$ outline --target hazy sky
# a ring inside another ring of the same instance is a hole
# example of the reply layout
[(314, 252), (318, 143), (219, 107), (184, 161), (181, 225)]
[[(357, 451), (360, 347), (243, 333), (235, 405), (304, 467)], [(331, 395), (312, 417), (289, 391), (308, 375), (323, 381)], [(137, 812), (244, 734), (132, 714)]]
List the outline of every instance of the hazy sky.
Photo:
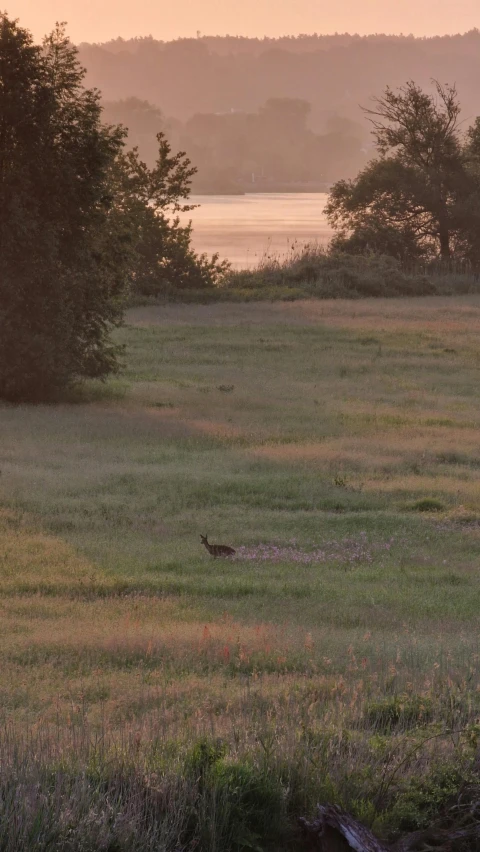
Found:
[(425, 35), (463, 32), (480, 25), (480, 0), (371, 0), (5, 0), (8, 15), (20, 18), (21, 24), (31, 30), (37, 39), (52, 28), (56, 20), (67, 20), (70, 37), (75, 41), (103, 41), (119, 36), (152, 35), (156, 38), (167, 40), (181, 36), (195, 36), (198, 30), (205, 34), (237, 34), (258, 36), (309, 33), (357, 32), (363, 34), (375, 32), (406, 33)]

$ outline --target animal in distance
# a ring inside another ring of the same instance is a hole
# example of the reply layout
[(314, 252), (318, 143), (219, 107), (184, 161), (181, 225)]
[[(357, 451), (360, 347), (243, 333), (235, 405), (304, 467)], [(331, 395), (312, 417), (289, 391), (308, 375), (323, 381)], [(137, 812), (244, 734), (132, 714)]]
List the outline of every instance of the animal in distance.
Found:
[(215, 558), (223, 556), (227, 557), (235, 554), (235, 550), (231, 547), (226, 545), (210, 544), (208, 541), (208, 536), (206, 535), (204, 536), (200, 535), (201, 540), (204, 545), (210, 554)]

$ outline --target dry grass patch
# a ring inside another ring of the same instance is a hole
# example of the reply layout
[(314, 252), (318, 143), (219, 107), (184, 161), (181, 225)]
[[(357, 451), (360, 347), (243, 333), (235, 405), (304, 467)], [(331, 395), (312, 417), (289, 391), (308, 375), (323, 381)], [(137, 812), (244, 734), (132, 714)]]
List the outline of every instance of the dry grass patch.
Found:
[(412, 495), (444, 495), (455, 502), (460, 501), (465, 507), (474, 511), (480, 510), (480, 471), (469, 471), (462, 474), (461, 487), (458, 478), (420, 473), (411, 475), (392, 475), (370, 479), (366, 478), (361, 480), (362, 489), (375, 492)]
[(86, 584), (100, 581), (101, 575), (97, 567), (61, 539), (35, 528), (31, 520), (23, 515), (5, 509), (0, 511), (0, 584), (3, 593), (41, 589), (41, 590), (76, 587), (80, 591)]

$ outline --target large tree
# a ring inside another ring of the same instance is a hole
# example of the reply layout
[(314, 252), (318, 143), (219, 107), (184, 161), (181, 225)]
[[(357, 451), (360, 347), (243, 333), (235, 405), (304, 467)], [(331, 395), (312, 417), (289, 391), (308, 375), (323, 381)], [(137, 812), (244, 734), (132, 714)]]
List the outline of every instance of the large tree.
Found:
[(196, 254), (191, 245), (191, 223), (182, 223), (178, 214), (190, 211), (196, 206), (189, 203), (191, 180), (196, 171), (185, 152), (172, 153), (171, 145), (163, 132), (158, 132), (157, 137), (157, 159), (152, 169), (140, 159), (137, 147), (119, 154), (112, 169), (112, 208), (120, 226), (127, 227), (130, 238), (130, 266), (129, 273), (131, 289), (135, 293), (154, 296), (185, 288), (199, 289), (219, 283), (229, 267), (228, 261), (219, 261), (217, 253), (210, 257)]
[(84, 72), (61, 24), (38, 47), (27, 31), (0, 12), (0, 398), (11, 400), (44, 400), (86, 377), (104, 378), (118, 367), (119, 347), (112, 343), (111, 332), (122, 320), (125, 293), (130, 289), (153, 294), (172, 287), (212, 285), (226, 269), (216, 258), (197, 257), (191, 246), (191, 227), (180, 222), (177, 213), (188, 211), (191, 178), (195, 171), (183, 151), (175, 155), (163, 133), (157, 134), (157, 161), (151, 169), (139, 159), (138, 150), (124, 151), (127, 128), (103, 123), (99, 92), (83, 88)]
[(439, 257), (447, 261), (453, 256), (464, 258), (474, 256), (480, 214), (478, 201), (480, 185), (474, 163), (474, 147), (460, 132), (460, 106), (455, 88), (435, 83), (435, 94), (424, 93), (415, 83), (411, 82), (396, 92), (387, 87), (383, 96), (375, 100), (373, 108), (365, 110), (373, 125), (373, 133), (378, 154), (354, 180), (337, 182), (332, 188), (326, 211), (331, 224), (340, 231), (333, 245), (351, 251), (375, 251), (394, 255), (403, 260)]
[(127, 269), (126, 235), (111, 223), (108, 186), (110, 169), (123, 145), (123, 131), (102, 125), (98, 92), (83, 88), (83, 71), (61, 25), (39, 47), (33, 43), (30, 33), (2, 13), (0, 17), (0, 397), (12, 400), (44, 399), (80, 378), (106, 376), (116, 365), (118, 350), (110, 341), (109, 331), (120, 322)]

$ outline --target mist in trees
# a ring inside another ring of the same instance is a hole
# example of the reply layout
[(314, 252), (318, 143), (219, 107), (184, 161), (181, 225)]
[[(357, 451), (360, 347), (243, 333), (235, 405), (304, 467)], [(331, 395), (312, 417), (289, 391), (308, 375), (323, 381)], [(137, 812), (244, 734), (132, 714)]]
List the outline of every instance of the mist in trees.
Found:
[(255, 114), (232, 111), (220, 114), (196, 113), (185, 122), (165, 117), (162, 112), (147, 101), (132, 97), (116, 102), (109, 102), (104, 105), (104, 118), (113, 123), (120, 123), (128, 129), (128, 142), (138, 146), (141, 156), (151, 165), (156, 155), (155, 133), (163, 129), (175, 148), (186, 150), (197, 169), (193, 182), (194, 192), (229, 193), (260, 190), (272, 191), (303, 186), (319, 190), (325, 189), (328, 183), (340, 176), (352, 176), (368, 161), (367, 133), (360, 123), (333, 114), (326, 122), (324, 134), (316, 134), (310, 129), (311, 106), (307, 101), (293, 98), (270, 98)]
[(311, 104), (310, 126), (314, 133), (324, 133), (328, 118), (336, 114), (358, 122), (360, 117), (359, 104), (364, 104), (387, 83), (394, 88), (413, 78), (421, 88), (426, 88), (431, 78), (455, 81), (462, 94), (462, 104), (466, 115), (477, 114), (480, 86), (480, 31), (474, 30), (463, 35), (430, 38), (378, 35), (363, 37), (352, 35), (324, 36), (316, 35), (277, 39), (250, 39), (239, 37), (202, 37), (165, 43), (151, 38), (119, 39), (102, 45), (80, 45), (80, 59), (87, 68), (86, 84), (98, 86), (106, 101), (117, 101), (132, 96), (147, 100), (161, 109), (164, 115), (185, 121), (197, 113), (210, 114), (236, 112), (255, 113), (271, 98), (290, 98), (304, 100)]
[[(165, 43), (149, 37), (127, 40), (118, 39), (102, 45), (80, 45), (80, 56), (87, 68), (87, 82), (102, 89), (107, 114), (129, 127), (129, 143), (138, 144), (141, 156), (153, 165), (155, 153), (144, 129), (156, 121), (155, 133), (163, 129), (174, 147), (186, 150), (198, 171), (193, 183), (194, 192), (233, 192), (248, 188), (283, 189), (285, 184), (310, 184), (311, 189), (321, 189), (323, 184), (354, 176), (373, 154), (368, 125), (360, 108), (387, 83), (394, 89), (413, 78), (421, 89), (428, 89), (431, 79), (455, 80), (461, 93), (464, 117), (480, 113), (480, 31), (474, 30), (463, 35), (430, 38), (378, 35), (363, 37), (352, 35), (287, 37), (279, 39), (251, 39), (233, 36), (186, 39)], [(296, 115), (294, 137), (283, 138), (289, 110), (308, 103), (308, 113)], [(284, 123), (279, 134), (276, 129), (280, 114)]]

